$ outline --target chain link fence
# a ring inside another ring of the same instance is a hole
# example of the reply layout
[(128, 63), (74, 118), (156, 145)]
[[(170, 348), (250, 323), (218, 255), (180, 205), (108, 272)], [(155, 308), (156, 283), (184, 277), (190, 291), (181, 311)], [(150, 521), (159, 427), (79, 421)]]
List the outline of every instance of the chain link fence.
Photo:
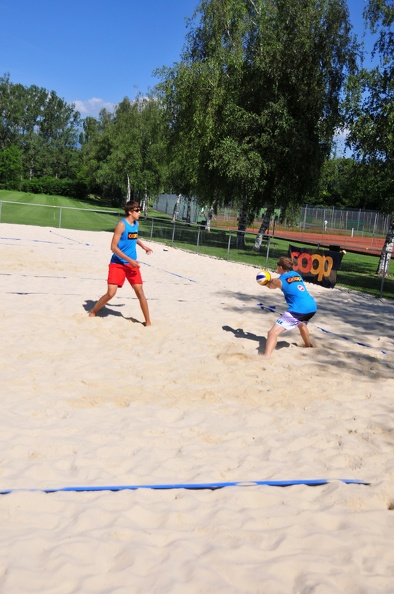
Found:
[[(140, 233), (143, 238), (159, 242), (167, 246), (180, 248), (210, 256), (248, 264), (257, 268), (266, 268), (276, 271), (276, 262), (280, 256), (288, 255), (290, 242), (270, 234), (264, 237), (260, 250), (255, 250), (255, 242), (257, 234), (249, 231), (242, 233), (236, 230), (212, 227), (208, 230), (204, 224), (188, 223), (178, 220), (174, 222), (167, 218), (147, 217), (140, 218)], [(63, 207), (16, 202), (0, 201), (0, 223), (26, 224), (91, 231), (104, 231), (113, 232), (117, 222), (124, 216), (124, 211)], [(387, 278), (375, 275), (379, 256), (352, 254), (352, 259), (345, 255), (342, 260), (336, 284), (360, 290), (379, 297), (394, 298), (394, 282), (389, 269)], [(325, 250), (316, 246), (316, 254), (321, 254), (324, 258)], [(292, 245), (304, 245), (301, 240), (291, 240)], [(391, 260), (388, 267), (393, 265)]]
[[(202, 225), (189, 224), (154, 218), (140, 221), (141, 234), (146, 238), (159, 241), (171, 247), (178, 247), (194, 251), (198, 253), (223, 258), (231, 261), (242, 262), (261, 268), (276, 270), (276, 263), (279, 257), (289, 255), (289, 241), (280, 239), (271, 235), (265, 236), (260, 250), (255, 250), (256, 233), (247, 232), (243, 233), (233, 230), (225, 230), (212, 227), (208, 230)], [(337, 279), (338, 284), (352, 289), (359, 290), (381, 297), (394, 298), (394, 279), (389, 276), (379, 276), (375, 274), (379, 258), (378, 256), (353, 254), (351, 261), (345, 253), (343, 257)], [(316, 247), (315, 251), (317, 257), (324, 258), (328, 252), (323, 248)], [(299, 241), (291, 241), (292, 245), (306, 246)], [(387, 268), (393, 265), (391, 260)], [(310, 243), (306, 247), (311, 248)]]
[[(294, 215), (292, 220), (283, 221), (283, 225), (278, 220), (279, 211), (276, 211), (276, 229), (294, 228), (319, 232), (327, 231), (354, 236), (386, 236), (390, 226), (390, 216), (377, 211), (371, 211), (359, 209), (351, 209), (325, 208), (306, 205), (299, 208), (298, 214)], [(162, 194), (155, 199), (152, 205), (154, 209), (172, 217), (175, 209), (176, 219), (191, 222), (203, 222), (207, 215), (207, 211), (211, 205), (205, 206), (199, 206), (196, 198), (180, 196), (179, 202), (176, 194)], [(238, 209), (229, 207), (220, 209), (215, 216), (215, 220), (221, 224), (225, 224), (230, 227), (237, 226), (238, 214)], [(259, 227), (266, 209), (261, 209), (254, 222), (255, 228)]]
[(390, 223), (390, 216), (376, 211), (369, 211), (358, 209), (328, 209), (320, 207), (305, 206), (301, 208), (299, 228), (306, 229), (341, 232), (346, 232), (351, 235), (371, 236), (376, 235), (386, 235), (389, 229)]

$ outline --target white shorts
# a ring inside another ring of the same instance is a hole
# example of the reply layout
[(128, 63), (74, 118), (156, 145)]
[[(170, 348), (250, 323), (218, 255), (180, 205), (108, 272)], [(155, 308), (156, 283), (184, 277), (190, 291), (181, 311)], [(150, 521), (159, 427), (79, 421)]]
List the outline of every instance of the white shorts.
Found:
[(286, 330), (291, 330), (298, 326), (302, 323), (307, 324), (310, 319), (314, 316), (315, 312), (306, 314), (300, 314), (292, 312), (287, 311), (280, 316), (280, 318), (275, 323), (281, 326)]

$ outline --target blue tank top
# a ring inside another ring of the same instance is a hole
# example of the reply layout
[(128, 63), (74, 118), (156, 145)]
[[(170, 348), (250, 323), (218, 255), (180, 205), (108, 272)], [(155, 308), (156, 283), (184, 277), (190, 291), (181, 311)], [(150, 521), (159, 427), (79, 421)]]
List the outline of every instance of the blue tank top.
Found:
[(317, 305), (313, 297), (308, 292), (301, 275), (294, 271), (289, 271), (284, 273), (279, 277), (282, 282), (282, 289), (284, 296), (289, 308), (289, 312), (304, 314), (312, 313), (317, 311)]
[[(136, 220), (133, 225), (130, 225), (126, 219), (123, 219), (123, 221), (125, 228), (122, 234), (118, 243), (118, 248), (131, 259), (136, 260), (137, 258), (137, 253), (138, 227), (138, 223)], [(129, 262), (120, 257), (115, 254), (113, 254), (111, 259), (111, 263), (122, 264), (129, 264)]]

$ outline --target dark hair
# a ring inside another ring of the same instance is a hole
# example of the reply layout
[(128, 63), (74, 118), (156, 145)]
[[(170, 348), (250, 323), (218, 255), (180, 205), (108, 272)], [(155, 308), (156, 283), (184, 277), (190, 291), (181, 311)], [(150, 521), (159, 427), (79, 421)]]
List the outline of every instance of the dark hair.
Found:
[(293, 269), (293, 264), (292, 259), (288, 257), (283, 256), (278, 259), (277, 265), (282, 267), (284, 270), (289, 271)]
[(127, 216), (128, 216), (130, 212), (134, 210), (135, 208), (139, 208), (139, 203), (136, 201), (127, 201), (124, 207), (124, 211), (126, 215)]

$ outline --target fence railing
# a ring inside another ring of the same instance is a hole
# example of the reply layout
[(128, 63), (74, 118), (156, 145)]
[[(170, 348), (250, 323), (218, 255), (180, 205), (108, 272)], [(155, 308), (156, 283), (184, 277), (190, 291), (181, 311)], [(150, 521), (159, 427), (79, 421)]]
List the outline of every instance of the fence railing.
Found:
[[(299, 208), (298, 215), (293, 217), (292, 221), (284, 221), (285, 225), (281, 225), (276, 221), (277, 226), (283, 229), (287, 227), (304, 230), (327, 231), (352, 235), (386, 235), (390, 226), (390, 216), (380, 212), (361, 209), (352, 209), (328, 208), (306, 205)], [(207, 209), (201, 208), (194, 196), (189, 198), (182, 196), (178, 202), (178, 196), (174, 194), (162, 194), (153, 201), (153, 207), (158, 211), (172, 216), (175, 208), (177, 218), (184, 221), (188, 215), (190, 222), (198, 222), (207, 217)], [(220, 210), (215, 217), (216, 221), (231, 226), (237, 226), (238, 209), (227, 207)], [(254, 222), (254, 227), (259, 228), (265, 209), (262, 209)], [(272, 216), (271, 226), (275, 218)]]
[[(212, 227), (208, 230), (204, 225), (153, 217), (141, 217), (139, 222), (141, 236), (147, 239), (155, 240), (172, 247), (179, 247), (202, 254), (245, 263), (262, 268), (276, 269), (276, 261), (281, 256), (288, 255), (289, 241), (277, 237), (271, 234), (264, 236), (261, 248), (256, 251), (255, 244), (257, 233)], [(122, 211), (33, 204), (20, 202), (0, 201), (0, 223), (26, 224), (91, 231), (113, 231), (117, 222), (125, 215)], [(364, 261), (354, 269), (344, 257), (338, 276), (338, 283), (370, 292), (381, 297), (394, 298), (394, 280), (384, 277), (379, 277), (371, 273), (371, 266), (366, 266)], [(359, 256), (371, 260), (377, 266), (377, 256)], [(303, 244), (302, 239), (291, 239), (292, 244)]]

